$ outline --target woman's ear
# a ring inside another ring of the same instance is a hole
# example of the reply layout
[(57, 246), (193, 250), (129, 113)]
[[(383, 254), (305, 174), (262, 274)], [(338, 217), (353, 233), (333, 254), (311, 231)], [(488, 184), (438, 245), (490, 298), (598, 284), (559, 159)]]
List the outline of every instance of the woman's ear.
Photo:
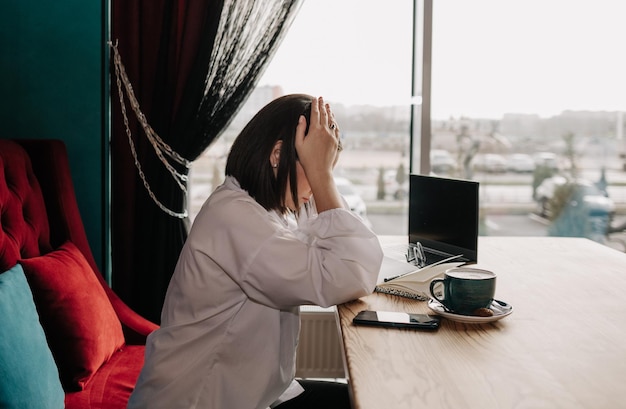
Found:
[(271, 167), (276, 168), (278, 167), (280, 159), (280, 154), (282, 146), (282, 140), (278, 140), (275, 144), (271, 152), (269, 160), (270, 162)]

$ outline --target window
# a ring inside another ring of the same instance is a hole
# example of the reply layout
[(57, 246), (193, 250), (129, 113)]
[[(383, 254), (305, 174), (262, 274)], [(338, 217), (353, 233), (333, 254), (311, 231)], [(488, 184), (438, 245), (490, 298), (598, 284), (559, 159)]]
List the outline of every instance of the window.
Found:
[[(478, 180), (481, 184), (481, 235), (570, 235), (565, 227), (556, 229), (558, 222), (547, 216), (535, 191), (544, 180), (556, 176), (601, 187), (613, 204), (613, 210), (605, 206), (605, 214), (614, 213), (613, 225), (626, 224), (626, 142), (624, 135), (626, 68), (621, 42), (626, 36), (626, 28), (620, 20), (626, 11), (626, 5), (610, 0), (592, 2), (577, 0), (480, 0), (443, 0), (432, 3), (431, 132), (429, 159), (432, 171), (441, 175)], [(407, 216), (406, 176), (409, 172), (413, 0), (317, 0), (305, 2), (254, 94), (226, 133), (195, 163), (192, 171), (191, 214), (222, 178), (224, 161), (233, 138), (255, 111), (281, 93), (303, 92), (329, 99), (342, 128), (344, 150), (336, 174), (349, 180), (363, 199), (374, 231), (380, 234), (406, 234)], [(596, 232), (606, 227), (592, 214), (604, 212), (590, 207), (566, 223), (584, 225), (573, 232), (624, 250), (614, 234), (609, 240)], [(599, 202), (591, 198), (581, 201), (553, 200), (552, 206), (569, 207)], [(414, 0), (420, 8), (425, 0)]]
[[(390, 233), (403, 234), (405, 229), (394, 227), (406, 222), (406, 195), (398, 192), (405, 187), (404, 180), (394, 177), (399, 169), (401, 175), (408, 174), (409, 164), (409, 123), (411, 90), (412, 0), (317, 0), (303, 2), (300, 11), (256, 89), (228, 130), (193, 164), (190, 194), (190, 213), (193, 217), (214, 186), (222, 180), (225, 161), (230, 146), (239, 131), (258, 109), (277, 96), (290, 93), (306, 93), (316, 96), (320, 95), (330, 102), (340, 125), (344, 150), (335, 172), (336, 176), (349, 180), (362, 200), (367, 203), (366, 217), (377, 220), (376, 232), (384, 233), (382, 229), (391, 228)], [(389, 216), (400, 221), (388, 222)]]
[[(626, 28), (620, 21), (626, 10), (626, 5), (608, 0), (591, 3), (579, 0), (519, 1), (482, 0), (478, 1), (446, 0), (433, 4), (432, 102), (432, 149), (446, 149), (458, 160), (453, 176), (481, 181), (482, 235), (562, 235), (584, 236), (626, 250), (622, 245), (604, 237), (602, 216), (615, 211), (614, 226), (622, 221), (626, 194), (625, 142), (623, 138), (626, 82), (626, 61), (619, 51)], [(579, 201), (574, 194), (564, 198), (565, 191), (555, 189), (551, 198), (552, 216), (544, 210), (546, 197), (535, 192), (543, 182), (550, 185), (552, 176), (568, 178), (571, 186), (589, 185), (606, 186), (607, 198), (589, 194)], [(575, 208), (576, 217), (564, 219), (555, 216), (557, 212), (563, 215)]]

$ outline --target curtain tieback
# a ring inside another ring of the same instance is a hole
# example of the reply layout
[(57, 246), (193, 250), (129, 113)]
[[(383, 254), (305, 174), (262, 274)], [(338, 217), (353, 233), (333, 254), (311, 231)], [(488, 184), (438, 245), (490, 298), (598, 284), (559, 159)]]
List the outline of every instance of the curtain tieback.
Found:
[(187, 208), (180, 212), (173, 211), (159, 201), (150, 186), (140, 164), (133, 140), (126, 111), (126, 106), (124, 100), (124, 90), (131, 106), (150, 143), (153, 147), (157, 156), (172, 176), (182, 191), (187, 192), (186, 184), (188, 180), (188, 176), (179, 172), (168, 162), (168, 157), (189, 170), (192, 162), (186, 159), (172, 149), (168, 144), (163, 141), (148, 123), (146, 117), (142, 112), (122, 63), (121, 59), (117, 46), (117, 40), (114, 45), (110, 40), (108, 43), (113, 50), (116, 81), (124, 124), (131, 152), (134, 159), (134, 163), (142, 182), (150, 197), (158, 207), (170, 216), (182, 219), (188, 217)]

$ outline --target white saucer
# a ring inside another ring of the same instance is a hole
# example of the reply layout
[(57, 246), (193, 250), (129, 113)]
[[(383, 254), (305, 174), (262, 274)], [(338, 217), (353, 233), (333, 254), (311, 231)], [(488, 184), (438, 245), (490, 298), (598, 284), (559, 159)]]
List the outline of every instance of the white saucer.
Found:
[(497, 321), (509, 315), (513, 312), (513, 307), (509, 304), (496, 300), (495, 299), (490, 308), (494, 314), (486, 317), (478, 316), (464, 315), (450, 312), (438, 301), (434, 299), (430, 299), (428, 302), (428, 307), (434, 312), (442, 316), (451, 320), (463, 323), (485, 323)]

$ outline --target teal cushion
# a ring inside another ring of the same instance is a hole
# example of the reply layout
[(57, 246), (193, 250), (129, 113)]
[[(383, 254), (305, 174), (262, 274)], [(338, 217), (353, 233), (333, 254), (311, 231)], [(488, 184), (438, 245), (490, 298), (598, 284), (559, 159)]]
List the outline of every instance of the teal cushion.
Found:
[(16, 266), (0, 275), (0, 408), (57, 409), (63, 408), (65, 395), (60, 382), (58, 370), (46, 340), (33, 299), (31, 291), (21, 266)]

